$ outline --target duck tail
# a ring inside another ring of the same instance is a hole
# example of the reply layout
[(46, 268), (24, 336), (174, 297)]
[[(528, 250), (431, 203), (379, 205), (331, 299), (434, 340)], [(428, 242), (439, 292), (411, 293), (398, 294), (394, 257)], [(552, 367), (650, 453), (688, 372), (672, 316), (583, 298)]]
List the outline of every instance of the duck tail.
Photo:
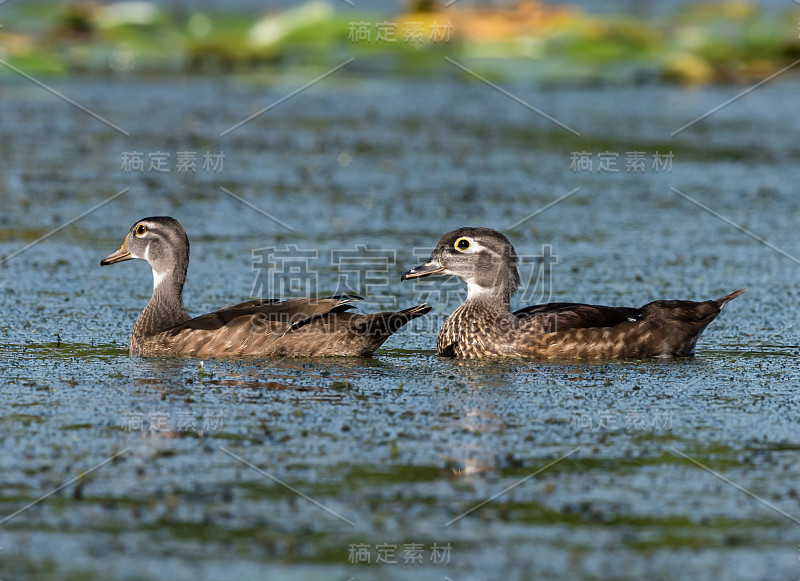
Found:
[(729, 302), (734, 299), (740, 296), (746, 292), (746, 289), (741, 289), (734, 292), (724, 296), (714, 301), (717, 305), (720, 310)]
[(396, 312), (380, 312), (367, 315), (357, 324), (357, 331), (368, 335), (388, 337), (409, 322), (430, 312), (432, 308), (426, 303), (424, 303), (413, 307)]
[(721, 310), (726, 304), (744, 293), (746, 289), (741, 289), (717, 299), (698, 302), (682, 300), (661, 300), (650, 303), (642, 307), (643, 319), (654, 321), (672, 321), (699, 325), (699, 331), (720, 314)]
[(655, 351), (657, 356), (680, 356), (692, 354), (698, 337), (713, 320), (717, 318), (725, 304), (744, 293), (744, 288), (718, 299), (699, 302), (670, 300), (666, 301), (656, 301), (643, 307), (643, 320), (650, 322), (660, 329), (658, 345)]

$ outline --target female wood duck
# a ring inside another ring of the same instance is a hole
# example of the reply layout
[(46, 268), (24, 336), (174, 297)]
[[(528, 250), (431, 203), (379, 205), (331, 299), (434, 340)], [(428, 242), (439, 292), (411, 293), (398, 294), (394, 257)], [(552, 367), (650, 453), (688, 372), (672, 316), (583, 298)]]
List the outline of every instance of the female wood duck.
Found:
[(515, 250), (505, 236), (493, 229), (469, 227), (450, 231), (440, 239), (428, 262), (405, 273), (401, 280), (434, 275), (456, 275), (468, 284), (468, 298), (445, 322), (438, 335), (437, 348), (440, 355), (464, 358), (493, 357), (533, 357), (549, 359), (574, 358), (600, 359), (691, 356), (698, 337), (726, 304), (746, 291), (740, 290), (715, 300), (701, 302), (666, 300), (651, 302), (640, 308), (613, 307), (568, 303), (551, 303), (527, 307), (511, 313), (510, 302), (520, 283)]
[(154, 288), (151, 300), (134, 325), (129, 350), (131, 355), (152, 356), (230, 357), (282, 355), (303, 356), (364, 356), (372, 354), (394, 332), (408, 322), (429, 312), (431, 308), (424, 304), (397, 312), (385, 312), (362, 315), (347, 312), (360, 297), (350, 295), (283, 301), (273, 299), (250, 301), (194, 318), (187, 314), (182, 301), (182, 293), (189, 261), (189, 241), (180, 223), (171, 217), (150, 217), (139, 221), (132, 227), (118, 250), (101, 261), (102, 266), (133, 259), (145, 260), (152, 267)]

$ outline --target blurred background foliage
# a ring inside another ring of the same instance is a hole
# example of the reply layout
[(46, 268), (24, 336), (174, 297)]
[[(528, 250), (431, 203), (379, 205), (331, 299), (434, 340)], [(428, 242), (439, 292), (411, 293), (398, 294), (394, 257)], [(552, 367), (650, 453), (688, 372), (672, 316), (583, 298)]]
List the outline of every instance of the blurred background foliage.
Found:
[[(549, 83), (594, 82), (638, 83), (654, 80), (693, 84), (720, 82), (741, 83), (763, 78), (800, 58), (798, 43), (800, 6), (787, 2), (784, 7), (772, 9), (744, 0), (674, 4), (672, 9), (592, 12), (574, 5), (531, 1), (474, 4), (468, 1), (410, 0), (370, 12), (370, 4), (343, 0), (317, 0), (276, 4), (270, 9), (242, 5), (237, 8), (202, 3), (202, 10), (183, 3), (135, 1), (107, 3), (94, 1), (66, 2), (11, 1), (0, 7), (0, 59), (30, 74), (55, 74), (117, 72), (164, 73), (211, 73), (248, 72), (267, 66), (315, 65), (328, 67), (355, 56), (363, 66), (402, 73), (430, 73), (448, 65), (443, 57), (467, 58), (479, 73), (487, 76), (526, 75)], [(14, 74), (9, 66), (3, 66), (0, 74)]]

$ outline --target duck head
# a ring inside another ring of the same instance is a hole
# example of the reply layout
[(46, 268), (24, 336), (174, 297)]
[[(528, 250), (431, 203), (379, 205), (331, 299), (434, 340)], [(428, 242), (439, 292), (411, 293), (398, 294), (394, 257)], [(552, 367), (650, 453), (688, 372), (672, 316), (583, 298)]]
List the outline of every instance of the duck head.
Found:
[(178, 221), (170, 217), (150, 217), (138, 221), (132, 226), (119, 249), (101, 261), (101, 267), (133, 259), (145, 260), (150, 265), (153, 271), (155, 290), (167, 277), (174, 278), (182, 284), (185, 277), (189, 259), (189, 241), (183, 228)]
[(447, 233), (441, 238), (427, 262), (404, 273), (401, 280), (437, 275), (454, 275), (466, 282), (468, 287), (468, 300), (480, 297), (497, 299), (509, 304), (520, 283), (520, 279), (517, 267), (517, 256), (511, 243), (504, 235), (493, 229), (473, 227), (464, 227)]

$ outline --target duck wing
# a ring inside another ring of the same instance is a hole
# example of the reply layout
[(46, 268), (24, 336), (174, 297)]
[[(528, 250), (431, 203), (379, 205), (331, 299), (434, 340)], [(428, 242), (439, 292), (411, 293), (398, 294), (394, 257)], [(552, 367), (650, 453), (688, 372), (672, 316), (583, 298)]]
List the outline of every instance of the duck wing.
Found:
[(289, 331), (283, 335), (279, 343), (280, 354), (288, 355), (317, 356), (345, 355), (350, 356), (369, 356), (376, 350), (395, 332), (409, 322), (430, 312), (431, 307), (425, 303), (396, 312), (380, 312), (363, 315), (349, 312), (326, 314), (305, 322), (295, 323)]
[(725, 304), (743, 294), (743, 289), (717, 299), (699, 302), (679, 300), (660, 300), (649, 303), (640, 308), (641, 316), (636, 320), (627, 320), (612, 326), (588, 328), (575, 328), (543, 334), (529, 333), (521, 337), (519, 355), (554, 359), (569, 358), (603, 359), (618, 358), (671, 357), (689, 356), (693, 354), (698, 337), (704, 330), (720, 313)]
[(219, 330), (240, 317), (256, 317), (263, 322), (269, 322), (282, 323), (285, 329), (286, 325), (299, 324), (309, 321), (316, 317), (330, 313), (338, 313), (357, 308), (352, 303), (363, 298), (354, 295), (343, 295), (339, 296), (281, 301), (274, 299), (260, 299), (245, 302), (194, 318), (176, 329), (186, 329)]
[(642, 315), (642, 309), (626, 307), (614, 307), (573, 303), (548, 303), (539, 305), (529, 306), (514, 312), (515, 316), (523, 320), (539, 333), (548, 333), (573, 329), (604, 327), (611, 327), (625, 322), (639, 320)]
[(353, 319), (353, 330), (359, 333), (367, 335), (387, 338), (407, 323), (430, 312), (432, 308), (426, 303), (425, 303), (403, 310), (396, 312), (380, 312), (367, 315), (360, 315), (350, 314)]
[(425, 314), (431, 310), (428, 305), (420, 305), (402, 311), (362, 315), (346, 312), (356, 307), (350, 303), (361, 298), (349, 295), (342, 296), (286, 301), (249, 301), (192, 319), (161, 334), (147, 349), (149, 355), (179, 355), (199, 357), (298, 356), (369, 356), (395, 331), (411, 320)]

